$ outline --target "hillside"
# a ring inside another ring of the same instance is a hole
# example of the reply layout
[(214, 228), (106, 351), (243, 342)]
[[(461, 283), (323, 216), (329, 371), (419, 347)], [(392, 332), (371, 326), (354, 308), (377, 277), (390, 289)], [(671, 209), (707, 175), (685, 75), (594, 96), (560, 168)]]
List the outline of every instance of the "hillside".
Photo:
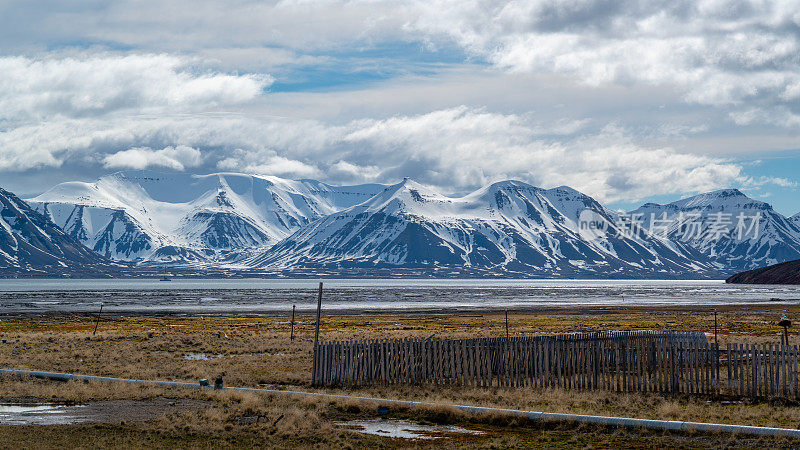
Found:
[(629, 213), (630, 217), (640, 220), (642, 227), (676, 242), (683, 242), (729, 270), (740, 271), (800, 258), (800, 224), (776, 212), (768, 203), (752, 199), (735, 189), (725, 189), (698, 195), (663, 205), (649, 203)]
[(108, 261), (84, 246), (76, 239), (64, 232), (46, 217), (38, 213), (23, 201), (13, 194), (0, 188), (0, 275), (21, 275), (38, 273), (51, 275), (58, 274), (81, 274), (96, 273), (98, 269), (109, 268)]
[(739, 273), (730, 277), (726, 281), (727, 283), (746, 284), (789, 284), (800, 285), (800, 260), (795, 260)]

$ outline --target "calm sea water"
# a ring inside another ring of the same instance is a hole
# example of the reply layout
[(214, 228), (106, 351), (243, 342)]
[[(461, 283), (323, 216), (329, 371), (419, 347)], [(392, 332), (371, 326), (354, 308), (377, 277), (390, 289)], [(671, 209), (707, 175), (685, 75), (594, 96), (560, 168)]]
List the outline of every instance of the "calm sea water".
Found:
[[(503, 280), (361, 279), (324, 279), (324, 310), (343, 312), (390, 310), (421, 311), (485, 311), (504, 308), (529, 309), (577, 307), (608, 307), (630, 305), (688, 305), (707, 306), (736, 303), (800, 303), (800, 286), (776, 286), (732, 285), (719, 281), (629, 280)], [(154, 279), (41, 280), (0, 279), (0, 313), (88, 312), (97, 310), (102, 301), (107, 312), (172, 313), (266, 313), (290, 310), (293, 303), (300, 310), (314, 310), (316, 303), (317, 281), (305, 279), (181, 279), (165, 282)]]

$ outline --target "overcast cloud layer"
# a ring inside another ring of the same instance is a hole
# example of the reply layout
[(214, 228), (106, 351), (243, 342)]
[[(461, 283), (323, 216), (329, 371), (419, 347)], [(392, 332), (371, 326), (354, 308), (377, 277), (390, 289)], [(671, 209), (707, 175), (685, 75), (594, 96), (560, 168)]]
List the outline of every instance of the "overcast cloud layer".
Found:
[[(405, 176), (460, 194), (488, 182), (512, 178), (547, 187), (569, 185), (603, 201), (626, 204), (652, 198), (665, 199), (725, 187), (740, 187), (757, 197), (767, 197), (788, 214), (800, 210), (795, 201), (800, 163), (800, 5), (793, 1), (432, 1), (399, 3), (394, 1), (164, 2), (146, 0), (134, 2), (8, 2), (0, 7), (0, 185), (29, 194), (45, 189), (41, 180), (92, 179), (109, 171), (132, 168), (203, 173), (222, 170), (318, 179), (334, 183), (393, 182)], [(775, 156), (783, 158), (780, 173), (768, 161)]]

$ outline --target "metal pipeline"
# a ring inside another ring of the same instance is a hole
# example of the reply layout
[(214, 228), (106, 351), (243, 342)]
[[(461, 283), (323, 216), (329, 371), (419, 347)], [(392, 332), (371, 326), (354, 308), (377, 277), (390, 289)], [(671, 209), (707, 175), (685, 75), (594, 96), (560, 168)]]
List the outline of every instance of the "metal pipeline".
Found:
[[(345, 400), (352, 400), (376, 403), (380, 405), (392, 405), (406, 407), (450, 407), (464, 412), (476, 414), (495, 414), (525, 418), (532, 421), (580, 423), (631, 428), (640, 428), (671, 431), (723, 433), (800, 438), (800, 429), (779, 428), (709, 423), (642, 419), (591, 415), (541, 412), (488, 407), (461, 405), (451, 405), (423, 402), (309, 392), (237, 387), (224, 387), (221, 389), (279, 395), (304, 396)], [(12, 375), (22, 377), (30, 377), (61, 381), (110, 382), (153, 385), (170, 387), (214, 389), (214, 386), (203, 386), (198, 383), (142, 380), (85, 375), (12, 369), (0, 369), (0, 375)]]

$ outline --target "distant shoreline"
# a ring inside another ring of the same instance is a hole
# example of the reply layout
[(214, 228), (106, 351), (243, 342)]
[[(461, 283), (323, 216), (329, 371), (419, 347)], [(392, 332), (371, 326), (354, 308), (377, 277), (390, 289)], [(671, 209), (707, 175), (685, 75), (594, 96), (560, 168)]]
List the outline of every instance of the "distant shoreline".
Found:
[[(482, 313), (490, 311), (560, 311), (638, 307), (668, 308), (681, 307), (722, 308), (731, 305), (800, 305), (800, 286), (732, 285), (718, 280), (577, 280), (383, 279), (328, 279), (324, 281), (323, 310), (326, 314), (418, 313)], [(0, 314), (84, 314), (98, 312), (100, 302), (104, 304), (104, 314), (139, 315), (275, 315), (290, 311), (293, 304), (302, 314), (316, 309), (317, 279), (224, 279), (212, 281), (201, 279), (160, 282), (156, 279), (102, 280), (43, 280), (35, 284), (25, 280), (0, 280)]]
[[(428, 318), (445, 317), (460, 317), (464, 318), (502, 315), (507, 310), (509, 314), (536, 314), (558, 316), (649, 314), (653, 315), (679, 313), (692, 314), (706, 314), (749, 311), (780, 314), (788, 309), (800, 311), (800, 298), (785, 302), (761, 302), (708, 305), (704, 304), (690, 305), (637, 305), (601, 306), (581, 305), (562, 307), (535, 307), (464, 309), (447, 308), (425, 309), (371, 309), (323, 310), (323, 318), (342, 317), (380, 317), (387, 318), (399, 316), (406, 317), (424, 316)], [(104, 310), (102, 316), (107, 320), (115, 318), (171, 318), (175, 319), (205, 317), (262, 318), (288, 317), (286, 311), (281, 310), (265, 311), (211, 311), (189, 310), (172, 311), (168, 310)], [(61, 319), (95, 318), (98, 311), (68, 312), (64, 311), (20, 312), (6, 311), (0, 314), (0, 318), (4, 320), (34, 318)], [(314, 313), (312, 309), (298, 309), (296, 320), (300, 323), (313, 322)]]

